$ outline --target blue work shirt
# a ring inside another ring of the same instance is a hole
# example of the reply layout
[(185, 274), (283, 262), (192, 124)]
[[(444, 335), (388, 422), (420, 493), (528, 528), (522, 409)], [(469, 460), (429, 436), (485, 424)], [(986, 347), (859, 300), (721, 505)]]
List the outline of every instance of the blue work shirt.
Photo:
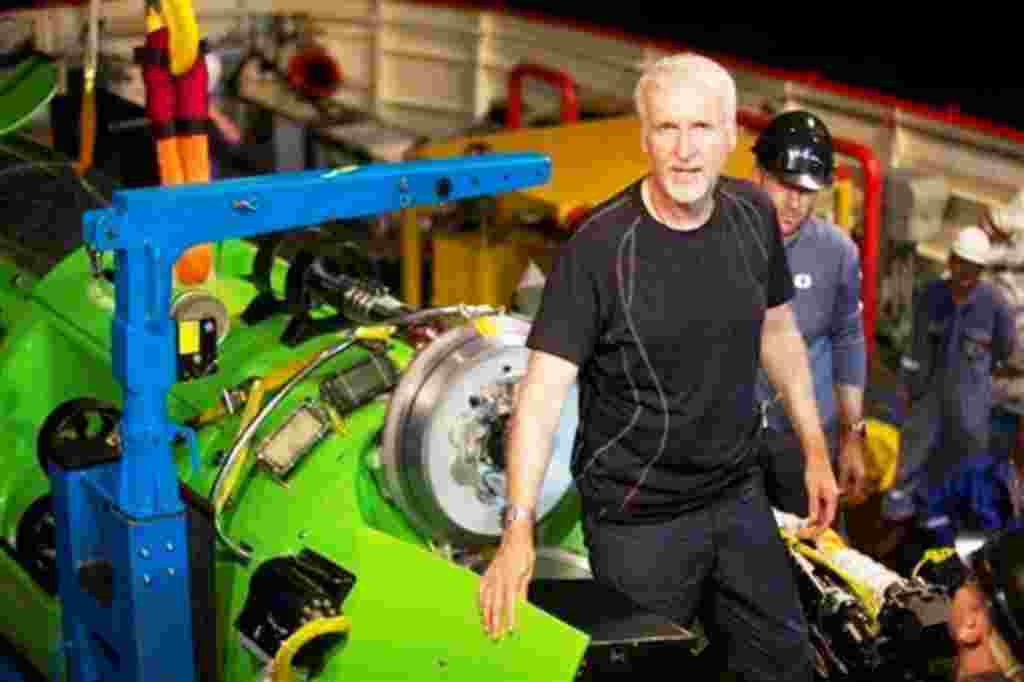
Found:
[(927, 392), (938, 391), (942, 397), (944, 412), (957, 417), (967, 428), (987, 423), (992, 403), (992, 369), (1009, 358), (1015, 342), (1015, 333), (1011, 311), (1003, 296), (989, 282), (981, 281), (973, 288), (962, 306), (954, 302), (948, 280), (940, 279), (927, 284), (915, 305), (910, 353), (902, 361), (904, 379), (912, 400), (916, 401)]
[[(1014, 509), (1013, 494), (1018, 474), (1011, 460), (1007, 456), (997, 457), (984, 453), (971, 456), (964, 460), (954, 473), (941, 484), (929, 488), (923, 501), (924, 515), (920, 522), (935, 535), (936, 542), (940, 545), (952, 545), (959, 531), (996, 531), (1004, 528), (1024, 526), (1024, 518)], [(1024, 503), (1018, 497), (1018, 504)]]
[[(866, 376), (866, 352), (860, 295), (861, 283), (859, 254), (855, 243), (834, 224), (814, 218), (807, 218), (794, 237), (786, 241), (786, 254), (793, 277), (796, 293), (790, 304), (807, 348), (819, 415), (826, 430), (835, 427), (838, 415), (834, 387), (839, 384), (864, 388)], [(762, 369), (757, 388), (758, 404), (769, 403), (767, 421), (770, 428), (782, 432), (794, 430), (782, 404)]]

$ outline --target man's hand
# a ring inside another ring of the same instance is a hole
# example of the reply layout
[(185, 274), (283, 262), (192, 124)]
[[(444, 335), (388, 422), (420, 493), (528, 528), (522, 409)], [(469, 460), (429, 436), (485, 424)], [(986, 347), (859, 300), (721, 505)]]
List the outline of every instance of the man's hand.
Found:
[(841, 447), (838, 462), (840, 491), (854, 504), (864, 500), (867, 496), (867, 478), (863, 446), (863, 442), (858, 436), (844, 437)]
[(480, 581), (478, 598), (484, 629), (495, 640), (516, 628), (516, 611), (519, 599), (525, 599), (535, 562), (535, 552), (532, 534), (533, 529), (531, 523), (515, 522), (506, 531), (497, 553)]
[(816, 537), (830, 527), (835, 517), (838, 499), (838, 488), (827, 453), (826, 451), (808, 453), (805, 475), (808, 497), (808, 522), (801, 537)]
[(995, 367), (992, 372), (993, 377), (1003, 379), (1016, 379), (1024, 376), (1024, 372), (1009, 364), (1002, 364)]
[(539, 351), (530, 351), (525, 378), (520, 381), (516, 394), (516, 406), (507, 428), (506, 464), (507, 484), (506, 498), (510, 504), (529, 512), (525, 516), (509, 520), (496, 555), (481, 580), (478, 598), (484, 628), (491, 637), (496, 639), (515, 627), (518, 601), (526, 596), (535, 561), (533, 516), (536, 512), (537, 499), (552, 453), (552, 444), (565, 398), (577, 375), (577, 366), (562, 358)]

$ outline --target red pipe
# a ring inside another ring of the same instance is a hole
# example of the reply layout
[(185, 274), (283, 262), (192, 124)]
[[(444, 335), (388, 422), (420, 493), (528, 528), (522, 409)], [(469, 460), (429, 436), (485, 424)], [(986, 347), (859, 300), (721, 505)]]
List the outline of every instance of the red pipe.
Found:
[(571, 76), (563, 70), (556, 69), (533, 63), (520, 63), (510, 70), (507, 85), (509, 99), (505, 125), (506, 129), (519, 129), (522, 124), (522, 110), (523, 100), (522, 83), (524, 78), (528, 76), (545, 81), (560, 90), (561, 100), (561, 123), (569, 123), (577, 121), (579, 117), (575, 83)]
[[(861, 291), (866, 349), (869, 361), (873, 358), (875, 350), (875, 332), (878, 306), (877, 293), (878, 260), (881, 226), (881, 198), (883, 187), (881, 166), (870, 147), (842, 138), (833, 137), (834, 148), (840, 153), (857, 159), (862, 168), (864, 180), (864, 228), (861, 249), (861, 262), (862, 276)], [(749, 111), (738, 110), (737, 119), (742, 126), (758, 130), (764, 129), (770, 121), (769, 117)]]

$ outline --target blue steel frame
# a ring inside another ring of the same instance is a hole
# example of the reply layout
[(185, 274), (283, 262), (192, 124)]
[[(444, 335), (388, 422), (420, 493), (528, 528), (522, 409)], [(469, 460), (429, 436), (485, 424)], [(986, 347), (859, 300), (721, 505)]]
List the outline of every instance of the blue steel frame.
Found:
[[(115, 251), (116, 265), (112, 352), (114, 374), (122, 389), (121, 450), (118, 460), (84, 469), (67, 470), (51, 461), (50, 474), (57, 525), (59, 594), (63, 605), (63, 636), (70, 681), (187, 682), (195, 680), (185, 511), (172, 454), (172, 442), (179, 433), (188, 437), (195, 456), (194, 432), (169, 421), (165, 400), (176, 379), (176, 325), (169, 315), (172, 290), (172, 266), (184, 251), (195, 244), (261, 235), (338, 219), (369, 215), (411, 207), (505, 192), (549, 181), (551, 160), (538, 154), (521, 153), (373, 165), (327, 171), (305, 171), (180, 186), (128, 190), (115, 193), (112, 208), (89, 211), (84, 214), (85, 239), (94, 249)], [(105, 604), (79, 584), (81, 567), (105, 561), (112, 569), (112, 599)]]

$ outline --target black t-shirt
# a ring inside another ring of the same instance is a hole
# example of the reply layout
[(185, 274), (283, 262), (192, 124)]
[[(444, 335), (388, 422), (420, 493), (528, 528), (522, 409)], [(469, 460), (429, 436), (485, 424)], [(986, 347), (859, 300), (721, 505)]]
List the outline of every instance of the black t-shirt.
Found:
[(638, 181), (596, 208), (556, 255), (526, 346), (561, 357), (579, 366), (580, 417), (571, 469), (587, 511), (618, 522), (650, 522), (668, 519), (704, 503), (750, 472), (753, 439), (758, 423), (754, 389), (760, 358), (760, 338), (765, 308), (780, 305), (793, 297), (793, 285), (778, 224), (770, 199), (750, 182), (722, 177), (715, 191), (715, 208), (708, 223), (692, 231), (676, 231), (653, 219), (644, 206)]

